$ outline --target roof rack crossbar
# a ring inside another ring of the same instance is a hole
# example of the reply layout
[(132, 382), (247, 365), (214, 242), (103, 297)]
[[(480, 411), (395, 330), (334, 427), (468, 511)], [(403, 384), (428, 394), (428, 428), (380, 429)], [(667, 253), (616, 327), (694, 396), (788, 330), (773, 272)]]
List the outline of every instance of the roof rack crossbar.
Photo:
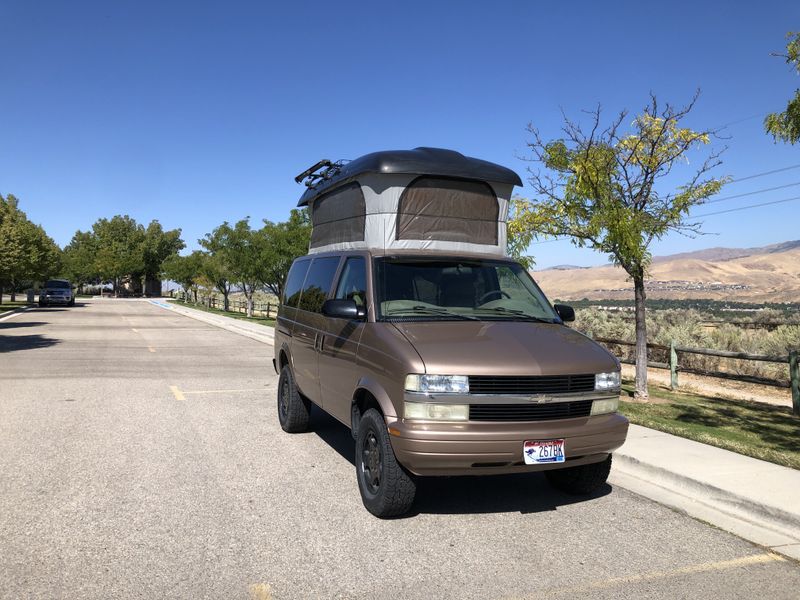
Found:
[(346, 160), (340, 160), (333, 162), (327, 159), (323, 159), (302, 173), (295, 177), (295, 181), (299, 183), (304, 180), (305, 186), (312, 188), (320, 182), (331, 178), (339, 172), (348, 161)]

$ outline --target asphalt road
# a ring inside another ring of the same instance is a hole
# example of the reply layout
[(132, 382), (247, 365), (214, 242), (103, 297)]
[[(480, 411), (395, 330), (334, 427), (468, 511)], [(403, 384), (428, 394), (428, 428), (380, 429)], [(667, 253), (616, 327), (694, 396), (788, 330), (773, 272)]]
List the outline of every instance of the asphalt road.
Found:
[(316, 410), (311, 434), (285, 435), (277, 423), (271, 347), (141, 301), (104, 300), (65, 309), (34, 309), (0, 320), (0, 598), (571, 598), (796, 598), (800, 583), (800, 567), (735, 537), (611, 485), (595, 497), (579, 501), (551, 490), (540, 475), (423, 480), (413, 516), (384, 522), (373, 517), (361, 506), (353, 466), (353, 444), (346, 429)]

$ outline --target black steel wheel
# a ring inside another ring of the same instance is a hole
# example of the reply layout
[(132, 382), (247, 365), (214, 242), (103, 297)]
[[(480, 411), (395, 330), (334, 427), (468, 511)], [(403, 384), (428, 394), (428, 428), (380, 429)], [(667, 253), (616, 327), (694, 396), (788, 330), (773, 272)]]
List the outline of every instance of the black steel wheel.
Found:
[(364, 506), (374, 515), (381, 518), (398, 516), (408, 512), (413, 503), (416, 491), (416, 484), (413, 477), (398, 463), (393, 451), (383, 416), (376, 409), (369, 409), (362, 416), (359, 422), (356, 444), (356, 467), (358, 484)]
[(300, 433), (308, 430), (310, 411), (310, 402), (302, 397), (298, 390), (289, 366), (285, 364), (281, 371), (278, 384), (277, 405), (279, 422), (283, 430), (289, 433)]

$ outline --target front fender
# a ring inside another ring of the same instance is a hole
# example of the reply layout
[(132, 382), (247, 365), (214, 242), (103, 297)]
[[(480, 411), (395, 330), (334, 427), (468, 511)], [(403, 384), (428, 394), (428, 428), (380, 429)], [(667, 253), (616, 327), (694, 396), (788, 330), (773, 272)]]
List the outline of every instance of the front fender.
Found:
[(396, 417), (397, 410), (391, 400), (390, 396), (379, 382), (369, 377), (362, 377), (358, 383), (357, 389), (363, 389), (369, 392), (377, 401), (385, 417)]

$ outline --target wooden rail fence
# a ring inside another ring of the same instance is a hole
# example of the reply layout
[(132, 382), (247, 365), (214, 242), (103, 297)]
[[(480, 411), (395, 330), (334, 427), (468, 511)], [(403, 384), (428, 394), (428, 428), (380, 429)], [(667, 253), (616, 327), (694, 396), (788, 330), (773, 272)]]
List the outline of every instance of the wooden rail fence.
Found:
[[(670, 371), (671, 390), (678, 388), (678, 373), (682, 372), (778, 387), (789, 387), (792, 393), (793, 411), (794, 415), (800, 415), (800, 353), (796, 350), (790, 352), (788, 356), (775, 356), (726, 351), (703, 348), (692, 348), (676, 345), (673, 340), (669, 346), (651, 343), (647, 344), (648, 349), (662, 350), (669, 353), (669, 363), (648, 361), (648, 367), (666, 369)], [(720, 371), (710, 371), (688, 367), (680, 367), (678, 360), (678, 353), (695, 354), (716, 357), (743, 360), (788, 364), (788, 382), (756, 376), (731, 373)], [(599, 337), (594, 340), (607, 345), (630, 346), (636, 346), (635, 342)], [(633, 360), (621, 359), (621, 363), (636, 364)]]

